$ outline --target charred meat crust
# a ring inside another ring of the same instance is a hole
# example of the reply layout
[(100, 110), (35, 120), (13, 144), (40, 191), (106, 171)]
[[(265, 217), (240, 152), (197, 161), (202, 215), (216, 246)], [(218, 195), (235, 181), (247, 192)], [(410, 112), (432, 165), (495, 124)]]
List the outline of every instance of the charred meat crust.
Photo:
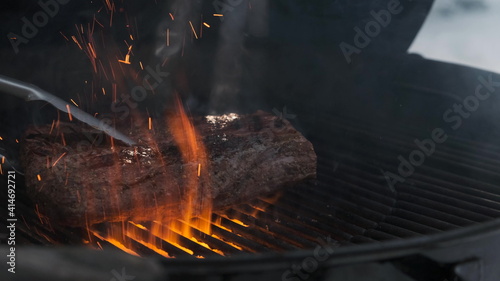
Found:
[[(28, 193), (37, 204), (40, 212), (56, 223), (73, 226), (83, 226), (108, 221), (135, 220), (168, 220), (178, 218), (185, 210), (186, 191), (189, 180), (186, 175), (195, 175), (198, 164), (184, 162), (168, 127), (157, 127), (152, 132), (139, 128), (129, 129), (127, 133), (138, 140), (138, 146), (128, 147), (115, 142), (113, 150), (109, 142), (89, 147), (80, 145), (90, 136), (99, 136), (99, 131), (79, 126), (74, 123), (61, 123), (56, 129), (49, 126), (28, 128), (21, 142), (21, 158), (25, 171)], [(312, 144), (287, 121), (261, 111), (252, 114), (237, 117), (229, 115), (193, 118), (193, 123), (206, 149), (208, 167), (204, 167), (199, 180), (196, 201), (211, 200), (214, 209), (221, 209), (292, 185), (305, 179), (316, 177), (316, 157)], [(194, 210), (195, 215), (201, 210)], [(64, 136), (64, 145), (61, 132)]]

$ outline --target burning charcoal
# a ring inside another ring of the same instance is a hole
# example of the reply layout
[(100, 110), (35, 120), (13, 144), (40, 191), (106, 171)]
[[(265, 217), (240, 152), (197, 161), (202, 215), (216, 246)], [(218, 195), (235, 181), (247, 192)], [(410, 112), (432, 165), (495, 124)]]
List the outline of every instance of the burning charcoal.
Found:
[(39, 213), (60, 224), (75, 226), (84, 226), (102, 222), (131, 220), (138, 221), (167, 221), (177, 218), (186, 218), (205, 215), (209, 219), (212, 211), (230, 206), (289, 186), (316, 175), (316, 157), (312, 144), (285, 120), (280, 120), (274, 115), (259, 111), (250, 115), (239, 116), (235, 114), (189, 118), (182, 114), (169, 118), (164, 126), (158, 121), (152, 127), (144, 126), (120, 130), (139, 142), (136, 146), (129, 147), (117, 142), (95, 142), (91, 147), (80, 145), (89, 137), (97, 139), (100, 132), (74, 123), (61, 123), (57, 126), (32, 127), (27, 130), (22, 141), (21, 157), (25, 172), (28, 192), (37, 205)]

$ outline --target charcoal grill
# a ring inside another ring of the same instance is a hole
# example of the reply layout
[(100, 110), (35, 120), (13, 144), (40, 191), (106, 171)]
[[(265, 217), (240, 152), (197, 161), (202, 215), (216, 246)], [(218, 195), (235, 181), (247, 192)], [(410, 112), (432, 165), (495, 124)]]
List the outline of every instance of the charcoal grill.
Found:
[[(183, 276), (186, 270), (194, 276), (221, 275), (238, 279), (239, 273), (252, 274), (269, 269), (270, 277), (280, 273), (279, 278), (299, 278), (291, 272), (291, 263), (299, 264), (307, 257), (308, 250), (327, 243), (332, 248), (331, 259), (317, 264), (320, 269), (313, 272), (313, 276), (336, 275), (328, 268), (334, 265), (347, 263), (349, 259), (366, 262), (381, 259), (394, 265), (394, 272), (404, 271), (405, 266), (429, 266), (441, 269), (438, 276), (433, 270), (427, 278), (444, 278), (459, 274), (463, 262), (481, 258), (466, 250), (459, 256), (448, 256), (443, 254), (427, 257), (423, 246), (430, 247), (430, 252), (439, 252), (439, 245), (448, 241), (451, 245), (443, 252), (453, 251), (454, 240), (461, 241), (467, 234), (476, 244), (471, 250), (487, 247), (487, 239), (473, 238), (487, 229), (498, 232), (498, 219), (500, 215), (500, 192), (497, 185), (500, 176), (497, 169), (500, 147), (458, 137), (451, 137), (426, 164), (419, 168), (411, 178), (391, 189), (380, 170), (395, 168), (397, 156), (412, 149), (413, 138), (422, 131), (415, 128), (398, 128), (330, 115), (320, 117), (317, 126), (330, 128), (321, 135), (310, 137), (318, 155), (318, 178), (269, 197), (264, 197), (213, 214), (213, 235), (207, 235), (199, 231), (193, 231), (197, 242), (183, 237), (180, 247), (157, 238), (152, 243), (176, 259), (163, 261), (171, 277)], [(102, 238), (106, 236), (97, 226), (89, 236), (83, 230), (62, 228), (48, 224), (35, 213), (36, 209), (23, 194), (17, 206), (24, 222), (19, 225), (18, 240), (27, 243), (50, 245), (82, 245), (82, 236), (97, 248), (109, 249), (116, 247)], [(138, 255), (164, 259), (160, 253), (142, 245), (150, 241), (147, 230), (131, 222), (114, 223), (113, 229), (122, 234), (125, 243), (133, 246)], [(479, 260), (485, 272), (498, 260)], [(475, 177), (464, 175), (464, 170), (474, 170)], [(202, 261), (193, 260), (192, 256), (204, 256)], [(153, 228), (152, 223), (142, 225), (148, 229)], [(374, 143), (384, 148), (373, 150)], [(301, 274), (312, 275), (307, 270)], [(410, 273), (417, 274), (414, 267)]]
[[(313, 144), (318, 156), (318, 177), (278, 193), (268, 195), (212, 214), (212, 234), (193, 229), (193, 238), (179, 236), (178, 244), (169, 243), (158, 236), (151, 238), (151, 229), (161, 231), (163, 227), (159, 222), (138, 222), (106, 223), (86, 229), (61, 227), (50, 223), (24, 193), (22, 178), (17, 180), (17, 243), (23, 245), (45, 245), (43, 254), (54, 253), (69, 246), (83, 246), (112, 252), (118, 247), (133, 255), (139, 255), (160, 265), (163, 271), (154, 277), (160, 280), (302, 280), (361, 280), (381, 278), (385, 280), (435, 280), (448, 281), (497, 280), (500, 272), (496, 266), (500, 261), (497, 254), (500, 244), (500, 147), (496, 142), (498, 134), (492, 121), (499, 98), (494, 96), (456, 131), (451, 131), (441, 116), (451, 105), (474, 93), (478, 76), (492, 76), (494, 81), (500, 80), (498, 75), (466, 67), (427, 60), (415, 55), (374, 54), (374, 50), (385, 48), (392, 37), (382, 38), (378, 47), (375, 41), (352, 66), (326, 66), (326, 74), (336, 74), (331, 82), (337, 94), (332, 96), (329, 84), (321, 86), (327, 91), (305, 94), (311, 85), (297, 83), (295, 89), (283, 88), (284, 83), (275, 83), (263, 89), (259, 104), (254, 106), (285, 104), (299, 117), (290, 120)], [(390, 184), (384, 175), (386, 171), (397, 172), (400, 155), (407, 157), (416, 147), (413, 140), (429, 138), (432, 130), (439, 127), (446, 128), (449, 137), (403, 182)], [(300, 47), (291, 50), (283, 46), (288, 43), (266, 42), (264, 46), (288, 52), (307, 61), (317, 53), (337, 62), (344, 56), (323, 47), (306, 52)], [(414, 32), (408, 32), (401, 41), (390, 44), (392, 51), (408, 48), (408, 37), (413, 38)], [(391, 31), (418, 30), (421, 20), (406, 21), (407, 26), (399, 26)], [(279, 73), (291, 65), (271, 65), (269, 73)], [(23, 268), (20, 256), (19, 277), (31, 276), (28, 268)], [(429, 10), (430, 2), (415, 6), (413, 12)], [(78, 249), (83, 254), (96, 257), (103, 252)], [(7, 213), (1, 212), (0, 228), (6, 229)], [(107, 237), (109, 228), (121, 240), (117, 242)], [(103, 281), (112, 279), (111, 268), (106, 268)], [(250, 44), (261, 46), (262, 42), (254, 38)], [(2, 188), (2, 202), (6, 202), (7, 192)], [(350, 72), (339, 76), (339, 68)], [(349, 31), (340, 36), (353, 36)], [(270, 81), (280, 81), (271, 75)], [(25, 255), (35, 255), (27, 249)], [(193, 223), (178, 221), (179, 225)], [(7, 242), (5, 234), (0, 242)], [(455, 77), (467, 77), (458, 81)], [(126, 254), (118, 252), (116, 257)], [(34, 272), (45, 272), (38, 268)]]

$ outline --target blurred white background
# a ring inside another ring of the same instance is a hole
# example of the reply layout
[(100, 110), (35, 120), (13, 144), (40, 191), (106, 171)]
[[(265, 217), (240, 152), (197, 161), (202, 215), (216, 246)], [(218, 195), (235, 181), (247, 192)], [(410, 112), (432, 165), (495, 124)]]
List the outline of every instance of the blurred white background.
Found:
[(430, 14), (421, 30), (409, 50), (410, 53), (418, 53), (426, 58), (466, 65), (500, 73), (500, 0), (436, 0)]

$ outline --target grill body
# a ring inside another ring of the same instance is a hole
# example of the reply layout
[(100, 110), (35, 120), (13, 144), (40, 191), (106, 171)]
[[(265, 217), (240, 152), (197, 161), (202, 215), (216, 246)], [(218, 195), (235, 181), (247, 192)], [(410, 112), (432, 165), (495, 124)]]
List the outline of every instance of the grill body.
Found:
[[(109, 272), (122, 266), (130, 269), (129, 274), (139, 276), (144, 268), (140, 262), (127, 260), (106, 238), (105, 230), (110, 228), (141, 256), (147, 257), (147, 263), (156, 270), (149, 280), (256, 280), (364, 280), (377, 277), (387, 280), (496, 280), (499, 275), (497, 250), (500, 246), (500, 155), (497, 106), (500, 101), (494, 94), (454, 131), (442, 115), (456, 103), (461, 103), (481, 85), (478, 77), (500, 81), (498, 75), (465, 67), (430, 61), (414, 55), (377, 56), (373, 54), (388, 43), (366, 49), (357, 63), (346, 67), (342, 55), (328, 45), (312, 49), (300, 45), (288, 46), (294, 38), (280, 38), (277, 33), (270, 42), (252, 41), (258, 47), (270, 48), (268, 70), (256, 97), (259, 101), (245, 109), (271, 109), (284, 105), (297, 116), (290, 121), (313, 143), (318, 156), (318, 178), (290, 188), (279, 194), (271, 194), (214, 214), (213, 234), (206, 234), (193, 229), (194, 240), (180, 237), (181, 247), (150, 235), (149, 230), (157, 226), (155, 222), (144, 223), (142, 228), (131, 222), (96, 226), (93, 230), (66, 228), (51, 224), (37, 214), (36, 208), (24, 192), (22, 178), (17, 181), (18, 244), (27, 245), (18, 252), (24, 254), (27, 268), (20, 276), (37, 276), (45, 270), (37, 266), (38, 255), (66, 255), (71, 265), (78, 269), (85, 265), (77, 257), (82, 254), (105, 264), (104, 269), (91, 263), (95, 271), (86, 268), (89, 274), (100, 272), (105, 281), (114, 277)], [(441, 143), (435, 142), (431, 153), (427, 153), (414, 142), (432, 139), (434, 129), (443, 129), (448, 137)], [(77, 245), (88, 244), (105, 251), (69, 250), (65, 247), (31, 250), (30, 245)], [(409, 163), (416, 150), (424, 159), (414, 158), (413, 172), (404, 177), (398, 170), (403, 158)], [(288, 70), (293, 69), (309, 69), (306, 63), (312, 61), (317, 70), (317, 79), (303, 80), (304, 74)], [(404, 38), (413, 38), (424, 19), (418, 18), (394, 33), (412, 30)], [(167, 259), (146, 244), (145, 240), (175, 259)], [(50, 280), (64, 280), (58, 272), (45, 272)], [(2, 212), (1, 229), (6, 229), (7, 214)], [(357, 25), (356, 19), (344, 19), (343, 25)], [(424, 1), (423, 8), (417, 12), (427, 12), (431, 1)], [(2, 188), (2, 202), (6, 202), (7, 191)], [(405, 50), (409, 42), (398, 45), (399, 50)], [(352, 37), (351, 32), (342, 35), (346, 41)], [(113, 259), (121, 260), (119, 264), (111, 263)], [(2, 235), (2, 244), (8, 236)]]

